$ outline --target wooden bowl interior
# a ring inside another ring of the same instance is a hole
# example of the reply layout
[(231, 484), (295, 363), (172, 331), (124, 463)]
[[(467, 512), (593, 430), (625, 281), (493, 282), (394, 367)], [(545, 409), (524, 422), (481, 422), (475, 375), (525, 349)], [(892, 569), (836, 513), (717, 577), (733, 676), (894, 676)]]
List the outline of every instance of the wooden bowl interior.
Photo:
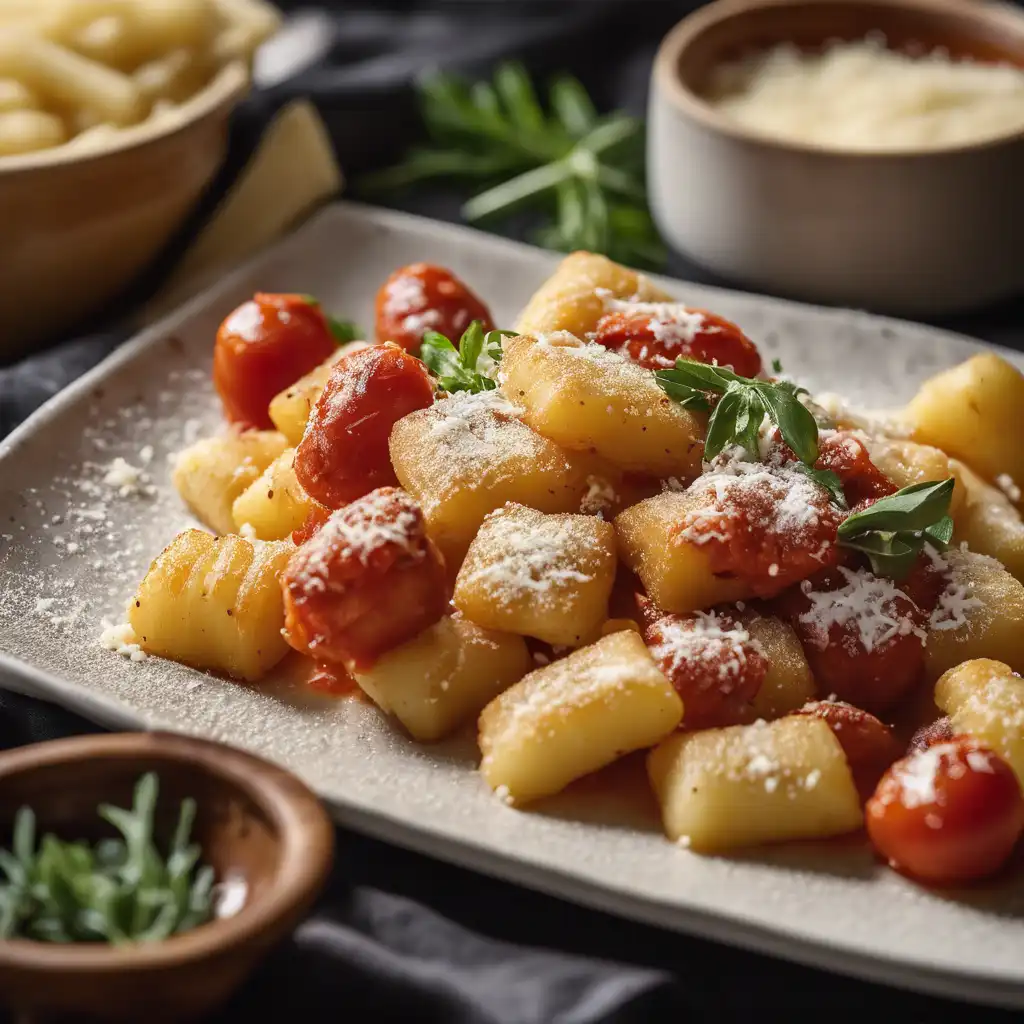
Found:
[(277, 825), (250, 796), (224, 778), (189, 762), (158, 756), (142, 758), (135, 754), (126, 757), (110, 756), (58, 764), (43, 765), (8, 776), (0, 788), (0, 842), (9, 847), (14, 818), (19, 806), (28, 805), (36, 812), (37, 838), (48, 831), (65, 840), (85, 839), (91, 841), (118, 833), (99, 817), (97, 809), (102, 802), (130, 809), (136, 780), (147, 771), (156, 771), (159, 783), (155, 832), (161, 853), (165, 853), (183, 799), (191, 797), (197, 801), (197, 815), (191, 838), (202, 846), (201, 862), (213, 867), (217, 880), (244, 879), (246, 890), (245, 906), (252, 905), (272, 886), (281, 862), (281, 838)]
[(794, 0), (790, 3), (753, 4), (712, 22), (681, 46), (676, 70), (684, 85), (698, 95), (703, 94), (710, 71), (718, 64), (747, 56), (786, 41), (808, 51), (816, 51), (835, 41), (855, 41), (875, 33), (882, 33), (889, 48), (917, 56), (938, 49), (946, 49), (954, 59), (969, 59), (986, 63), (1008, 63), (1024, 68), (1024, 31), (1007, 31), (1006, 24), (986, 19), (965, 0), (960, 6), (913, 7), (859, 0), (847, 2), (822, 2), (818, 0)]

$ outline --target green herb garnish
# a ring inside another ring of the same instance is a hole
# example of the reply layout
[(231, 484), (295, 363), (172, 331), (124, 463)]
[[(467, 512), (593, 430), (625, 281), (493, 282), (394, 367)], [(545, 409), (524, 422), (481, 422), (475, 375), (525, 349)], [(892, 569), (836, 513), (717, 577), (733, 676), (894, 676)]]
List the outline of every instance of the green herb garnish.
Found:
[(773, 373), (778, 374), (782, 373), (783, 369), (781, 361), (779, 358), (774, 358), (771, 364)]
[(357, 181), (357, 190), (367, 195), (396, 191), (429, 179), (462, 180), (489, 186), (465, 203), (461, 213), (470, 222), (493, 220), (527, 207), (541, 212), (547, 219), (534, 236), (539, 245), (562, 251), (589, 250), (635, 266), (661, 267), (667, 254), (647, 209), (644, 167), (644, 126), (641, 120), (620, 112), (600, 117), (580, 81), (564, 74), (552, 82), (545, 111), (526, 72), (519, 64), (507, 63), (498, 67), (492, 83), (481, 81), (470, 85), (449, 74), (433, 73), (420, 80), (417, 91), (424, 123), (432, 145), (413, 148), (398, 165)]
[(321, 303), (313, 295), (305, 294), (300, 297), (308, 304), (321, 310), (325, 318), (329, 330), (336, 341), (340, 345), (365, 338), (366, 334), (354, 321), (336, 318), (322, 310)]
[(493, 378), (477, 369), (482, 355), (486, 356), (493, 365), (499, 363), (502, 355), (502, 336), (513, 336), (515, 332), (504, 330), (493, 330), (485, 333), (481, 322), (475, 319), (462, 335), (457, 348), (448, 338), (438, 332), (428, 330), (421, 341), (420, 358), (437, 377), (440, 388), (451, 393), (463, 391), (477, 392), (497, 389), (497, 383)]
[(212, 915), (213, 868), (199, 867), (200, 847), (188, 841), (197, 809), (194, 800), (184, 799), (166, 860), (159, 854), (152, 834), (159, 781), (152, 771), (138, 779), (131, 811), (104, 804), (97, 813), (122, 834), (92, 846), (82, 841), (66, 842), (46, 833), (36, 848), (35, 816), (31, 809), (23, 806), (16, 816), (11, 850), (0, 850), (0, 869), (8, 880), (0, 886), (0, 938), (17, 937), (50, 942), (105, 942), (116, 944), (157, 941), (192, 929), (208, 921)]
[(953, 533), (953, 521), (948, 512), (955, 483), (953, 477), (939, 482), (925, 482), (905, 487), (894, 494), (880, 499), (869, 507), (847, 518), (838, 528), (839, 545), (861, 552), (867, 556), (875, 573), (896, 580), (906, 578), (926, 543), (940, 552), (947, 548)]
[(742, 377), (723, 367), (709, 365), (686, 359), (677, 359), (674, 369), (655, 371), (655, 377), (660, 387), (671, 397), (692, 408), (711, 408), (706, 396), (710, 393), (721, 396), (710, 415), (705, 446), (705, 459), (711, 460), (729, 445), (738, 444), (755, 457), (759, 457), (758, 434), (765, 415), (777, 426), (785, 442), (803, 463), (812, 468), (818, 456), (818, 428), (813, 416), (798, 399), (806, 390), (786, 381), (772, 382)]

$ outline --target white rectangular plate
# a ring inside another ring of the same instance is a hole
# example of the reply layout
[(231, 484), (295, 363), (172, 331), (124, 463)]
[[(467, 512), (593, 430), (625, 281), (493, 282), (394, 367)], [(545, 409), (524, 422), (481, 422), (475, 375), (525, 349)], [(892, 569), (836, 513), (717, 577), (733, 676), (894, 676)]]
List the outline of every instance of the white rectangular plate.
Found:
[[(209, 381), (213, 337), (220, 319), (255, 290), (312, 292), (331, 310), (370, 326), (374, 293), (394, 267), (420, 259), (448, 265), (490, 303), (500, 327), (508, 324), (558, 260), (549, 253), (462, 228), (351, 204), (328, 207), (291, 237), (132, 342), (39, 411), (0, 447), (0, 683), (61, 704), (101, 723), (121, 728), (167, 728), (229, 742), (287, 766), (315, 788), (343, 824), (457, 863), (612, 912), (815, 965), (932, 992), (1024, 1008), (1024, 878), (1012, 879), (966, 893), (929, 893), (876, 864), (862, 844), (793, 846), (728, 858), (696, 856), (665, 841), (644, 799), (590, 786), (535, 813), (512, 811), (493, 798), (476, 773), (473, 743), (461, 740), (430, 748), (415, 746), (364, 702), (305, 696), (284, 677), (261, 689), (235, 685), (156, 659), (133, 663), (98, 645), (103, 620), (121, 621), (125, 603), (153, 557), (189, 520), (169, 482), (168, 455), (219, 426), (219, 409)], [(922, 377), (974, 354), (977, 343), (925, 327), (675, 282), (661, 282), (682, 299), (732, 318), (792, 375), (813, 388), (839, 391), (874, 408), (904, 401)], [(106, 467), (119, 456), (148, 474), (141, 493), (124, 495), (103, 481)]]

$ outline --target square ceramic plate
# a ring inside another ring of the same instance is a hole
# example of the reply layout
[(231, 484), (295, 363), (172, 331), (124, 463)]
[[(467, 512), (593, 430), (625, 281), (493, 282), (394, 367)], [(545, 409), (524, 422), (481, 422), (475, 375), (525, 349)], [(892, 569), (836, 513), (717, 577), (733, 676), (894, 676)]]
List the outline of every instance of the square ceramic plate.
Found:
[[(638, 766), (630, 762), (532, 812), (516, 812), (495, 800), (477, 775), (471, 737), (432, 747), (415, 746), (364, 702), (307, 696), (281, 670), (268, 685), (248, 689), (157, 659), (133, 662), (105, 650), (98, 642), (104, 620), (121, 621), (126, 600), (156, 553), (190, 521), (169, 482), (168, 455), (219, 426), (219, 409), (209, 381), (213, 336), (221, 318), (256, 289), (315, 293), (331, 311), (371, 325), (374, 292), (394, 267), (420, 259), (448, 265), (490, 303), (500, 325), (507, 325), (557, 262), (557, 256), (480, 233), (372, 208), (340, 204), (324, 210), (301, 230), (138, 338), (45, 406), (0, 446), (0, 675), (4, 686), (57, 702), (110, 727), (168, 728), (233, 743), (288, 766), (315, 788), (345, 825), (491, 874), (612, 912), (838, 971), (943, 994), (1024, 1008), (1024, 877), (964, 893), (929, 893), (877, 864), (860, 842), (793, 846), (732, 857), (700, 857), (664, 840), (649, 794), (629, 781)], [(906, 400), (920, 379), (979, 350), (977, 343), (919, 326), (669, 281), (664, 285), (690, 304), (708, 307), (738, 322), (763, 350), (814, 389), (837, 390), (874, 408)], [(108, 467), (120, 457), (143, 472), (135, 487), (105, 483)]]

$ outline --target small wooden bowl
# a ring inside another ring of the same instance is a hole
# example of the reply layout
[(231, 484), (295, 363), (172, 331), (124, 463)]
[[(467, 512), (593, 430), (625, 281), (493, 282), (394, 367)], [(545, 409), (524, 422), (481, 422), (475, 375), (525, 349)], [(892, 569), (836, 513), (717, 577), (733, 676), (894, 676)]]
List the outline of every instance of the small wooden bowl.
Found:
[(655, 61), (651, 81), (648, 140), (648, 181), (653, 215), (667, 241), (696, 262), (755, 291), (921, 318), (960, 312), (1014, 295), (1024, 289), (1024, 262), (1020, 258), (1020, 226), (1024, 221), (1024, 131), (1016, 130), (974, 143), (930, 149), (847, 151), (756, 134), (731, 122), (703, 98), (707, 79), (714, 65), (785, 41), (812, 50), (834, 39), (854, 40), (882, 31), (890, 48), (901, 50), (947, 48), (954, 57), (1024, 65), (1024, 12), (1004, 4), (963, 0), (718, 0), (689, 15), (666, 36)]
[(249, 72), (243, 61), (228, 63), (206, 87), (171, 113), (119, 131), (101, 148), (83, 150), (75, 144), (0, 159), (0, 222), (3, 226), (0, 267), (0, 363), (23, 353), (36, 343), (99, 311), (145, 269), (171, 239), (210, 184), (227, 155), (229, 115), (249, 85)]
[(94, 839), (107, 833), (96, 809), (103, 801), (130, 808), (135, 781), (148, 770), (158, 772), (157, 833), (161, 842), (173, 827), (181, 799), (192, 795), (199, 805), (193, 838), (203, 846), (202, 861), (214, 867), (217, 880), (244, 879), (247, 895), (240, 911), (159, 943), (118, 948), (102, 944), (55, 945), (25, 940), (0, 941), (0, 999), (23, 1013), (140, 1021), (190, 1019), (206, 1013), (226, 1000), (268, 950), (287, 935), (311, 905), (327, 879), (333, 856), (333, 826), (315, 796), (295, 777), (266, 761), (219, 744), (167, 733), (131, 733), (79, 737), (10, 750), (0, 756), (0, 843), (7, 846), (16, 809), (29, 804), (37, 815), (37, 835), (49, 830), (65, 839)]

